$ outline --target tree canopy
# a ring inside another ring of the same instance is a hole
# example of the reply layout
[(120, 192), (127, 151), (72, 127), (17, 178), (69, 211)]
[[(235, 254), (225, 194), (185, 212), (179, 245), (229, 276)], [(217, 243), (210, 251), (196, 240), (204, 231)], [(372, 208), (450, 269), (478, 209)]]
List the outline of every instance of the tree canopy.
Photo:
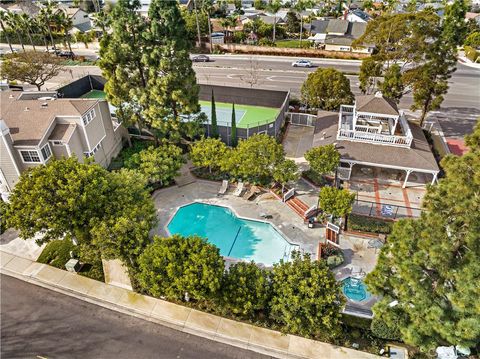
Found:
[(275, 168), (273, 172), (273, 179), (282, 185), (282, 193), (284, 187), (288, 182), (292, 182), (298, 180), (300, 176), (299, 169), (297, 165), (293, 160), (289, 159), (285, 159), (285, 160), (278, 164)]
[(354, 97), (350, 87), (350, 82), (346, 76), (341, 72), (332, 68), (319, 68), (314, 72), (309, 74), (306, 80), (303, 84), (301, 90), (302, 101), (310, 107), (326, 110), (338, 110), (341, 104), (349, 105), (353, 103)]
[(338, 166), (340, 161), (340, 154), (333, 144), (329, 145), (314, 147), (309, 150), (305, 153), (305, 158), (309, 163), (311, 169), (317, 173), (322, 175), (333, 172)]
[(146, 244), (149, 232), (156, 221), (155, 211), (150, 196), (144, 188), (146, 180), (141, 176), (129, 171), (122, 171), (118, 173), (111, 173), (94, 163), (79, 163), (75, 157), (66, 159), (49, 161), (47, 165), (40, 165), (22, 173), (21, 177), (11, 194), (6, 217), (8, 226), (19, 230), (22, 238), (32, 238), (39, 233), (43, 235), (37, 242), (42, 243), (65, 237), (75, 238), (81, 246), (99, 251), (106, 257), (116, 257), (125, 261), (127, 265), (133, 265), (139, 252)]
[(221, 283), (224, 270), (224, 262), (219, 253), (219, 248), (196, 236), (186, 237), (176, 235), (166, 238), (155, 237), (153, 241), (145, 250), (139, 258), (139, 266), (138, 279), (141, 286), (150, 294), (156, 297), (164, 296), (169, 299), (180, 300), (184, 299), (185, 293), (194, 300), (206, 300), (213, 299), (218, 293)]
[(195, 166), (208, 168), (210, 173), (212, 172), (212, 169), (219, 169), (223, 161), (228, 150), (227, 146), (219, 139), (215, 138), (203, 138), (193, 143), (192, 147), (191, 145), (190, 158)]
[(284, 330), (290, 333), (310, 337), (320, 333), (328, 333), (333, 336), (338, 328), (341, 309), (345, 300), (340, 290), (340, 285), (335, 279), (332, 273), (323, 261), (312, 261), (307, 253), (302, 257), (298, 252), (293, 252), (291, 261), (286, 263), (282, 260), (279, 264), (275, 264), (271, 274), (272, 288), (272, 299), (270, 305), (270, 318), (281, 325)]
[(1, 66), (1, 74), (9, 81), (16, 81), (25, 82), (35, 86), (40, 91), (43, 85), (48, 81), (61, 73), (64, 69), (61, 58), (45, 52), (28, 51), (19, 53), (7, 55), (3, 60)]
[(319, 195), (319, 206), (323, 211), (336, 217), (342, 217), (348, 215), (352, 210), (352, 205), (355, 199), (355, 194), (345, 189), (339, 189), (332, 187), (325, 186), (321, 188)]
[(480, 270), (480, 202), (477, 197), (480, 192), (480, 122), (473, 133), (466, 142), (470, 147), (470, 152), (460, 157), (449, 155), (440, 162), (445, 172), (445, 177), (439, 180), (438, 185), (429, 187), (423, 202), (424, 210), (419, 220), (407, 219), (395, 223), (393, 231), (386, 244), (381, 250), (376, 269), (368, 275), (366, 281), (370, 291), (381, 296), (381, 300), (373, 308), (375, 315), (382, 318), (388, 327), (399, 330), (404, 341), (427, 351), (440, 345), (458, 345), (472, 347), (480, 343), (480, 309), (478, 305)]

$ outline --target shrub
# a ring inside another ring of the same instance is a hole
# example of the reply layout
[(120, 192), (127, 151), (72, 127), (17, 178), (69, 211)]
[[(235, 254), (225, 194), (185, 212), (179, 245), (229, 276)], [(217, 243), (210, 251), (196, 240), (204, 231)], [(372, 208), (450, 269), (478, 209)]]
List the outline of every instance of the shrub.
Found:
[(302, 176), (311, 182), (315, 185), (320, 187), (325, 185), (330, 184), (330, 181), (320, 174), (311, 169), (308, 170), (303, 172)]
[(48, 243), (38, 258), (37, 261), (41, 263), (48, 264), (61, 269), (65, 269), (65, 264), (71, 259), (70, 250), (75, 252), (75, 246), (70, 240), (64, 239), (66, 240), (55, 240)]
[(480, 52), (473, 48), (469, 46), (465, 46), (464, 48), (465, 56), (470, 60), (473, 62), (476, 62), (480, 56)]
[(327, 257), (327, 264), (329, 268), (334, 268), (340, 265), (344, 262), (344, 258), (343, 255), (335, 255)]
[(271, 39), (264, 37), (265, 38), (261, 38), (258, 43), (261, 46), (266, 46), (275, 47), (276, 45)]
[(390, 234), (393, 228), (393, 222), (385, 220), (363, 216), (355, 214), (351, 214), (348, 218), (348, 229), (353, 231), (368, 232), (382, 234)]
[[(131, 147), (124, 147), (117, 156), (117, 157), (113, 159), (111, 163), (109, 168), (113, 170), (119, 169), (123, 167), (125, 163), (131, 161), (131, 157), (136, 154), (147, 148), (153, 144), (151, 141), (133, 140)], [(137, 132), (139, 130), (135, 129)]]
[(401, 335), (397, 327), (393, 328), (392, 328), (386, 325), (386, 323), (380, 318), (374, 317), (371, 323), (371, 330), (373, 334), (374, 335), (379, 338), (389, 340), (399, 340), (401, 339)]

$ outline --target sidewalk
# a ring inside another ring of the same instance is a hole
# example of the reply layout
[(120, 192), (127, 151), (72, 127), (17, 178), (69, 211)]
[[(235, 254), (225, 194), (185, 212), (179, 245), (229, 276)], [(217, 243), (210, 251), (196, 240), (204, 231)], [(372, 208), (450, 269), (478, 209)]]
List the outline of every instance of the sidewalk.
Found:
[(113, 286), (23, 258), (8, 253), (0, 250), (0, 273), (12, 276), (31, 283), (113, 310), (154, 322), (178, 330), (234, 346), (281, 358), (304, 358), (341, 359), (353, 358), (358, 359), (377, 358), (377, 356), (367, 353), (299, 337), (291, 335), (283, 335), (278, 332), (231, 320), (165, 301), (138, 294), (126, 289)]

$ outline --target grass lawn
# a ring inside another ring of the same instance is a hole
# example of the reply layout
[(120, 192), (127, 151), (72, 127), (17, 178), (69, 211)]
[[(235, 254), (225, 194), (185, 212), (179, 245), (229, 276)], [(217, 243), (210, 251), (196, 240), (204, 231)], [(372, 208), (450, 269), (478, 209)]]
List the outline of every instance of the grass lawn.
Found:
[[(244, 105), (235, 104), (236, 122), (238, 128), (246, 128), (268, 123), (273, 122), (276, 118), (279, 112), (278, 108)], [(215, 102), (217, 115), (217, 119), (219, 126), (224, 122), (231, 123), (232, 103)], [(199, 101), (203, 111), (209, 118), (211, 114), (211, 101)]]
[[(48, 264), (57, 268), (65, 270), (65, 265), (71, 257), (70, 256), (70, 250), (76, 255), (77, 247), (69, 240), (55, 240), (47, 244), (37, 260), (37, 262)], [(100, 258), (96, 258), (92, 260), (83, 260), (81, 257), (79, 261), (85, 263), (78, 274), (100, 281), (104, 282), (103, 264)]]
[(277, 40), (276, 43), (276, 47), (281, 48), (310, 48), (311, 46), (310, 41), (306, 40), (307, 39), (302, 40), (301, 47), (300, 44), (300, 40), (294, 39), (290, 40)]
[(105, 92), (98, 90), (92, 90), (82, 96), (82, 98), (91, 99), (105, 99), (106, 97), (106, 96)]

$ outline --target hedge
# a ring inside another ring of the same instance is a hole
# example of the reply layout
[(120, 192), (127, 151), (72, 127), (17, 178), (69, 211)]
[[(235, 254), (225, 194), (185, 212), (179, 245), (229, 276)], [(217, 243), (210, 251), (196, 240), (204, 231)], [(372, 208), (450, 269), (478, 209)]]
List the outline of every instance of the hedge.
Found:
[(371, 323), (371, 328), (370, 328), (372, 332), (376, 337), (387, 340), (401, 340), (401, 335), (398, 329), (399, 328), (392, 328), (388, 326), (387, 326), (385, 322), (379, 318), (374, 317)]
[(376, 218), (368, 217), (355, 214), (351, 214), (348, 218), (348, 230), (354, 231), (367, 232), (382, 234), (390, 234), (393, 228), (393, 222)]

